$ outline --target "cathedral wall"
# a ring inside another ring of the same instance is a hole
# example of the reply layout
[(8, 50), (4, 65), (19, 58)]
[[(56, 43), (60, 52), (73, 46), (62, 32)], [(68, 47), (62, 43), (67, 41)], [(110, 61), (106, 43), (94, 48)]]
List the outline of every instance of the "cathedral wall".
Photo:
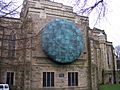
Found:
[[(87, 72), (88, 74), (87, 66), (88, 65), (86, 65), (84, 60), (78, 60), (71, 64), (65, 65), (61, 65), (54, 62), (47, 58), (34, 58), (32, 61), (32, 76), (31, 74), (32, 81), (32, 85), (31, 85), (32, 87), (30, 88), (35, 89), (37, 88), (35, 87), (45, 89), (48, 87), (43, 87), (43, 72), (52, 72), (56, 73), (53, 75), (55, 75), (54, 80), (55, 78), (55, 83), (54, 87), (50, 87), (50, 88), (57, 89), (63, 89), (67, 90), (67, 89), (69, 90), (69, 88), (75, 88), (73, 89), (77, 90), (77, 88), (81, 89), (81, 90), (85, 89), (86, 90), (88, 89), (88, 82), (87, 77), (88, 79)], [(68, 72), (78, 72), (78, 86), (76, 86), (72, 87), (68, 86)]]
[[(60, 4), (47, 1), (44, 2), (40, 1), (30, 1), (28, 5), (28, 11), (26, 17), (32, 21), (29, 24), (28, 22), (28, 27), (26, 28), (26, 32), (29, 33), (31, 33), (31, 36), (35, 36), (35, 37), (31, 39), (31, 43), (30, 43), (33, 48), (32, 50), (27, 50), (27, 53), (26, 62), (31, 62), (30, 70), (29, 71), (30, 73), (26, 75), (29, 75), (30, 80), (26, 80), (26, 88), (39, 89), (44, 89), (46, 90), (48, 88), (43, 87), (43, 72), (54, 72), (54, 75), (55, 83), (54, 87), (49, 87), (53, 90), (54, 89), (61, 89), (61, 88), (65, 90), (73, 89), (74, 88), (76, 90), (80, 88), (81, 88), (81, 90), (85, 89), (86, 90), (88, 89), (88, 82), (89, 84), (88, 75), (88, 63), (87, 59), (88, 55), (87, 50), (87, 29), (89, 24), (88, 23), (88, 18), (79, 16), (74, 13), (71, 7)], [(84, 49), (80, 57), (74, 62), (67, 65), (61, 65), (54, 62), (46, 56), (42, 49), (40, 41), (41, 39), (41, 31), (45, 25), (56, 18), (60, 18), (67, 19), (73, 22), (79, 27), (82, 32), (82, 33), (84, 40)], [(78, 86), (73, 87), (69, 87), (68, 84), (68, 72), (78, 72), (78, 78), (79, 76), (78, 82)], [(58, 76), (62, 74), (64, 76), (60, 77), (62, 76)], [(31, 29), (28, 28), (31, 27)], [(29, 83), (30, 82), (32, 83)]]

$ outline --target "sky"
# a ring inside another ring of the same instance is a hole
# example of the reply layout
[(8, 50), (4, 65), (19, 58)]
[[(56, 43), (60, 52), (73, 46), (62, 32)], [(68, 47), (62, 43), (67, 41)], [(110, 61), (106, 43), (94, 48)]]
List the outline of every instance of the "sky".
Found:
[[(119, 24), (120, 20), (120, 1), (118, 0), (108, 0), (110, 1), (106, 0), (108, 2), (107, 5), (108, 10), (106, 16), (102, 18), (98, 24), (94, 26), (94, 21), (96, 20), (92, 17), (94, 17), (94, 14), (91, 14), (89, 17), (89, 24), (91, 28), (96, 27), (100, 29), (105, 30), (105, 31), (107, 35), (107, 40), (111, 42), (113, 42), (113, 46), (116, 47), (118, 45), (120, 45), (120, 22)], [(71, 7), (71, 3), (70, 0), (54, 0), (55, 2), (59, 2), (64, 4), (65, 5), (70, 5)], [(76, 11), (75, 8), (74, 9), (73, 7), (74, 11)]]
[[(109, 3), (108, 7), (110, 8), (108, 8), (109, 10), (106, 16), (102, 21), (101, 19), (101, 23), (98, 25), (97, 26), (97, 27), (102, 29), (105, 30), (106, 33), (108, 38), (107, 37), (108, 41), (114, 42), (113, 43), (114, 48), (115, 46), (120, 45), (120, 23), (119, 25), (120, 19), (120, 8), (119, 10), (120, 6), (120, 1), (118, 0), (111, 0)], [(92, 21), (92, 19), (91, 21), (92, 17), (91, 15), (90, 20), (91, 23)]]
[[(114, 46), (120, 45), (120, 22), (119, 24), (120, 20), (120, 1), (118, 0), (105, 0), (108, 2), (107, 5), (108, 10), (106, 16), (100, 20), (100, 22), (96, 25), (94, 27), (94, 24), (95, 18), (92, 18), (96, 15), (92, 14), (90, 15), (89, 18), (89, 24), (91, 28), (96, 27), (100, 29), (105, 30), (105, 31), (107, 35), (107, 40), (111, 42), (113, 42), (113, 46), (116, 47)], [(72, 5), (71, 0), (50, 0), (52, 1), (62, 3), (65, 5), (72, 6), (73, 4)], [(20, 4), (21, 2), (22, 4), (22, 0), (18, 0)], [(74, 7), (73, 10), (74, 8), (74, 12), (76, 11)]]

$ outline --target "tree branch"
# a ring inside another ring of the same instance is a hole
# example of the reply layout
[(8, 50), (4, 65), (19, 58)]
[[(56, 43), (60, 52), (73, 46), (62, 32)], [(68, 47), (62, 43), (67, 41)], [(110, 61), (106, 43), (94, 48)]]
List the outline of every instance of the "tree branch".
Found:
[(1, 0), (0, 3), (0, 17), (12, 16), (10, 17), (14, 16), (13, 17), (19, 13), (19, 11), (16, 11), (22, 6), (20, 5), (18, 6), (16, 2), (12, 2), (14, 1), (12, 0), (8, 2), (3, 1), (5, 0)]

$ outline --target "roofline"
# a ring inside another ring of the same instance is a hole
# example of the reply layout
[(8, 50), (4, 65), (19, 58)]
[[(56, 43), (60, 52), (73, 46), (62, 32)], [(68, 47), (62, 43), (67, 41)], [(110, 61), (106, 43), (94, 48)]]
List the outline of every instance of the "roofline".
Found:
[(1, 17), (0, 15), (0, 19), (11, 19), (16, 20), (20, 20), (20, 18), (10, 17)]

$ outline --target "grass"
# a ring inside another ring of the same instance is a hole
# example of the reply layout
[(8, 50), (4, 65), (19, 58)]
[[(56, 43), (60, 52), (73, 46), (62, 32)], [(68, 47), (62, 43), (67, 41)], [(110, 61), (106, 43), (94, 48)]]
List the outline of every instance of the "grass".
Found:
[(120, 84), (107, 84), (105, 85), (100, 85), (100, 90), (120, 90)]

